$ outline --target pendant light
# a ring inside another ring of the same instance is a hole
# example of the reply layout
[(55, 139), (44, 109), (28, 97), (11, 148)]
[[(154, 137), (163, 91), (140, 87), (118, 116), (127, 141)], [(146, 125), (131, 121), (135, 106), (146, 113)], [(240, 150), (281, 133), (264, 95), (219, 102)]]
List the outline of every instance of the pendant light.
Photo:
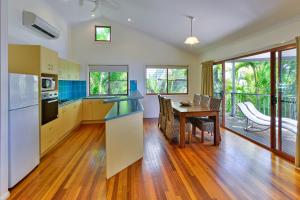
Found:
[(186, 38), (185, 42), (183, 43), (190, 45), (194, 45), (199, 43), (199, 41), (197, 37), (193, 36), (193, 23), (194, 17), (190, 16), (187, 16), (187, 19), (188, 17), (191, 21), (191, 25), (190, 36)]

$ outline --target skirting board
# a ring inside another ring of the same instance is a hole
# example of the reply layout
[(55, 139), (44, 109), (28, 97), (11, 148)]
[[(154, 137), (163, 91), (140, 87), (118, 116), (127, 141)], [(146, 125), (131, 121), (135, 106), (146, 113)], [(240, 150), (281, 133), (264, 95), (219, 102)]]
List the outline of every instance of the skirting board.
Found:
[(10, 192), (8, 191), (6, 192), (0, 196), (0, 200), (7, 200), (9, 198), (10, 194)]

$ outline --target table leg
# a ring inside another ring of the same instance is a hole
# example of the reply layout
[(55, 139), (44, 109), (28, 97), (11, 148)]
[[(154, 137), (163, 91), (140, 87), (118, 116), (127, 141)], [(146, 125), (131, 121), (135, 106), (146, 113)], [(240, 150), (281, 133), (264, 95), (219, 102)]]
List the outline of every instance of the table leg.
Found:
[(179, 143), (181, 148), (184, 148), (185, 146), (185, 129), (186, 119), (184, 115), (182, 114), (180, 114), (180, 143)]
[(217, 114), (214, 116), (215, 121), (214, 126), (214, 145), (219, 145), (220, 141), (220, 133), (219, 118), (219, 113), (215, 113)]

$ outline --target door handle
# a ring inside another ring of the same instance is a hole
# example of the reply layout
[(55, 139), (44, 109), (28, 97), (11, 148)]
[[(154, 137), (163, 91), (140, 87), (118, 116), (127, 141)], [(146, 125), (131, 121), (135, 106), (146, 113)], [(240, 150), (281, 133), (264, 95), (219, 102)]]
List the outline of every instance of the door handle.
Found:
[(48, 103), (53, 103), (58, 101), (57, 98), (56, 100), (52, 100), (47, 102)]
[(275, 95), (271, 95), (271, 105), (276, 105), (277, 103), (277, 97)]

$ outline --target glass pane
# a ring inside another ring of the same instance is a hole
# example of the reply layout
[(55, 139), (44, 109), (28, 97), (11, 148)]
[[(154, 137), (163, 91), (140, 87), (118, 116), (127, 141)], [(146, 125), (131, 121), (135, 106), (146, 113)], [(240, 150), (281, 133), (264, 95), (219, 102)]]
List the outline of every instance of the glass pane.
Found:
[(127, 94), (128, 87), (127, 80), (127, 72), (110, 72), (110, 94)]
[(124, 80), (122, 81), (127, 81), (127, 72), (110, 72), (110, 81), (119, 81)]
[(255, 141), (267, 146), (270, 146), (270, 76), (270, 52), (249, 57), (242, 58), (225, 63), (226, 78), (225, 82), (226, 88), (225, 94), (226, 100), (226, 119), (225, 126)]
[[(222, 68), (222, 64), (216, 64), (218, 65), (213, 65), (213, 85), (214, 97), (219, 98), (223, 98), (223, 85)], [(220, 110), (219, 119), (221, 126), (222, 124), (222, 110), (222, 105), (221, 103)]]
[(105, 27), (97, 26), (95, 32), (96, 30), (95, 37), (96, 37), (95, 40), (98, 41), (110, 41), (111, 37), (111, 28), (109, 27)]
[(108, 72), (90, 72), (90, 95), (95, 95), (108, 94)]
[(188, 89), (187, 83), (188, 85), (187, 76), (188, 70), (186, 69), (168, 69), (168, 92), (169, 94), (180, 93), (187, 93), (187, 87)]
[(161, 68), (147, 68), (146, 71), (146, 82), (147, 94), (155, 94), (160, 93), (164, 94), (167, 93), (167, 69)]
[(296, 97), (296, 68), (297, 64), (296, 57), (296, 49), (292, 49), (290, 50), (286, 50), (281, 53), (281, 63), (278, 80), (278, 112), (280, 111), (282, 116), (281, 125), (281, 142), (278, 142), (279, 146), (279, 150), (280, 150), (290, 155), (295, 156), (295, 147), (297, 128), (297, 120)]
[(110, 90), (111, 90), (110, 94), (127, 94), (127, 81), (111, 81), (110, 84)]

